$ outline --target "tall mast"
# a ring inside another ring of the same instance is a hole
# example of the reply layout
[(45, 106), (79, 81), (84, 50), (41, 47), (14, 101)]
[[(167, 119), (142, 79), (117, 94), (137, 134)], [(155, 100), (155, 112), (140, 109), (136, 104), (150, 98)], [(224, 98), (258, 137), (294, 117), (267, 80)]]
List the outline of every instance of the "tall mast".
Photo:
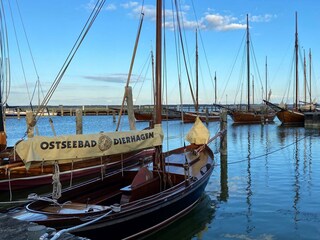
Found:
[(6, 69), (9, 63), (7, 62), (6, 64), (6, 52), (8, 52), (8, 44), (6, 40), (6, 25), (2, 15), (2, 10), (1, 13), (1, 22), (3, 21), (4, 22), (2, 28), (3, 32), (1, 34), (1, 47), (0, 45), (1, 56), (2, 56), (0, 60), (1, 62), (1, 70), (0, 68), (1, 73), (0, 82), (0, 108), (1, 106), (0, 113), (0, 151), (2, 151), (6, 149), (7, 145), (7, 138), (5, 130), (5, 114), (4, 101), (3, 99), (1, 86), (3, 86), (3, 82), (7, 79), (8, 79), (8, 74), (10, 74), (10, 72), (9, 68)]
[(310, 104), (312, 103), (312, 99), (311, 96), (312, 98), (311, 89), (312, 89), (311, 84), (311, 78), (312, 80), (311, 75), (311, 49), (309, 49), (309, 79), (310, 85), (309, 83), (310, 88), (309, 86), (310, 91), (309, 92)]
[(304, 101), (306, 105), (307, 99), (307, 79), (306, 70), (307, 72), (306, 67), (306, 62), (305, 49), (304, 52), (304, 61), (303, 65), (304, 69)]
[(295, 13), (296, 19), (296, 24), (295, 29), (296, 27), (295, 34), (295, 77), (296, 83), (295, 81), (296, 86), (295, 101), (295, 109), (298, 109), (298, 34), (297, 17), (297, 12)]
[(267, 57), (266, 55), (266, 59), (265, 68), (266, 69), (265, 76), (265, 86), (266, 84), (265, 89), (265, 99), (268, 100), (267, 91), (267, 79), (268, 75), (267, 66)]
[(155, 78), (156, 84), (155, 83), (156, 91), (156, 101), (155, 103), (156, 107), (156, 111), (155, 124), (160, 124), (162, 119), (161, 118), (162, 107), (161, 96), (162, 96), (161, 91), (162, 86), (161, 85), (161, 80), (162, 76), (161, 72), (162, 66), (162, 54), (161, 50), (162, 38), (162, 0), (157, 0), (156, 21), (156, 69), (155, 75), (156, 73), (156, 80)]
[(196, 99), (195, 110), (197, 114), (198, 112), (199, 105), (198, 92), (198, 47), (197, 32), (197, 28), (196, 31), (196, 57), (195, 55), (196, 59)]
[(215, 104), (217, 104), (217, 84), (216, 71), (215, 74), (214, 80), (215, 84)]
[[(156, 63), (155, 70), (155, 100), (156, 98), (155, 107), (155, 124), (161, 124), (162, 120), (161, 118), (162, 108), (162, 95), (161, 91), (162, 85), (161, 87), (162, 76), (161, 72), (162, 68), (162, 0), (157, 0), (156, 21), (156, 60), (155, 65)], [(156, 146), (155, 150), (155, 154), (153, 162), (153, 166), (155, 170), (159, 170), (163, 172), (164, 175), (165, 173), (165, 169), (163, 161), (162, 146), (161, 144), (160, 146)]]
[(248, 91), (247, 102), (248, 100), (247, 105), (248, 112), (250, 109), (250, 58), (249, 60), (250, 55), (249, 44), (250, 43), (249, 40), (249, 28), (248, 13), (247, 15), (247, 42), (246, 40), (247, 46), (247, 85)]

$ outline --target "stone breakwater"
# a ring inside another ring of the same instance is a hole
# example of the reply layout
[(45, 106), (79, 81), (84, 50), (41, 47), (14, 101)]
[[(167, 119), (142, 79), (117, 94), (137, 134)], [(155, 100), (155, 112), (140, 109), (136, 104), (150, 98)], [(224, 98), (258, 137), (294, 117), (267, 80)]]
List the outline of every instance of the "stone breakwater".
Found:
[[(19, 240), (37, 240), (41, 238), (43, 240), (48, 240), (52, 238), (56, 230), (52, 228), (48, 228), (42, 225), (38, 225), (34, 223), (27, 222), (14, 219), (10, 217), (5, 214), (0, 213), (0, 225), (1, 223), (0, 232), (0, 240), (12, 240), (10, 239)], [(86, 238), (75, 236), (69, 233), (63, 233), (59, 238), (59, 240), (89, 240)]]

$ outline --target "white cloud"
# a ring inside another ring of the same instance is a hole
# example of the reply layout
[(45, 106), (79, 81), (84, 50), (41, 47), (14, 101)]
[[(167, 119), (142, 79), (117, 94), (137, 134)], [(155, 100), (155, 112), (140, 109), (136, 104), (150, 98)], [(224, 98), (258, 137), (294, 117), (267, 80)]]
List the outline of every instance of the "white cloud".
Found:
[(227, 31), (240, 29), (244, 29), (246, 28), (246, 24), (241, 24), (238, 20), (237, 18), (230, 16), (223, 16), (219, 14), (207, 14), (204, 18), (204, 24), (206, 25), (207, 29), (211, 29), (219, 31)]
[(122, 4), (121, 5), (122, 7), (127, 9), (134, 8), (140, 5), (139, 4), (138, 2), (134, 2), (130, 1), (130, 2)]
[(277, 18), (277, 16), (276, 15), (268, 14), (263, 14), (265, 15), (250, 16), (249, 18), (250, 22), (270, 22), (273, 18)]
[[(246, 19), (239, 19), (236, 17), (232, 16), (232, 14), (224, 15), (217, 13), (208, 13), (214, 11), (211, 9), (206, 9), (209, 11), (204, 14), (200, 21), (189, 19), (188, 17), (188, 13), (191, 9), (189, 5), (184, 4), (180, 6), (179, 14), (181, 26), (186, 29), (193, 29), (197, 28), (209, 30), (222, 31), (229, 31), (242, 29), (246, 28)], [(128, 2), (128, 3), (120, 5), (124, 8), (131, 10), (130, 15), (135, 17), (140, 16), (141, 10), (141, 5), (136, 2)], [(169, 30), (174, 28), (173, 24), (176, 24), (176, 20), (173, 21), (173, 17), (177, 18), (176, 17), (177, 12), (173, 12), (170, 8), (165, 10), (166, 17), (166, 21), (164, 24)], [(262, 15), (256, 15), (250, 16), (250, 22), (268, 22), (277, 17), (276, 15), (268, 14)], [(144, 14), (144, 18), (154, 21), (156, 14), (155, 5), (145, 5), (143, 10)]]
[(111, 3), (109, 5), (108, 3), (105, 9), (109, 11), (112, 11), (117, 9), (116, 5)]

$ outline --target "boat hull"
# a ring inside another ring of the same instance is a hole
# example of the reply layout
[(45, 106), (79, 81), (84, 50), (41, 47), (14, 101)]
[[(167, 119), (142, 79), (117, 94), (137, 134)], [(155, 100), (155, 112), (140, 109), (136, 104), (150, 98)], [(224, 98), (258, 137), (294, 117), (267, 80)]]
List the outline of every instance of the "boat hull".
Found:
[[(141, 112), (135, 111), (134, 114), (136, 120), (139, 121), (149, 121), (153, 120), (154, 116), (152, 112)], [(179, 119), (180, 116), (171, 114), (164, 114), (162, 115), (162, 119), (163, 121), (170, 120), (175, 120)]]
[(295, 111), (289, 110), (280, 110), (282, 111), (278, 111), (276, 115), (279, 120), (280, 120), (283, 125), (304, 125), (304, 120), (305, 118), (303, 113)]
[[(89, 159), (72, 163), (59, 164), (60, 178), (61, 183), (69, 182), (71, 183), (82, 178), (99, 177), (106, 172), (139, 163), (142, 159), (150, 157), (154, 152), (153, 148), (149, 150), (139, 151), (133, 153), (120, 155), (110, 156), (100, 159)], [(8, 191), (33, 189), (35, 187), (50, 185), (52, 182), (52, 178), (54, 171), (54, 165), (49, 165), (45, 166), (31, 167), (28, 171), (24, 166), (14, 167), (11, 169), (2, 168), (0, 172), (0, 196), (4, 195), (8, 195)]]
[(197, 117), (199, 117), (202, 122), (213, 122), (220, 121), (220, 116), (218, 115), (207, 115), (203, 114), (199, 115), (199, 114), (185, 112), (183, 115), (183, 122), (186, 123), (193, 123), (195, 122)]
[[(74, 228), (71, 232), (78, 236), (87, 237), (93, 239), (105, 239), (106, 236), (111, 239), (135, 239), (150, 235), (160, 230), (189, 213), (192, 209), (196, 207), (204, 192), (213, 170), (213, 155), (211, 150), (206, 147), (206, 153), (200, 153), (199, 160), (192, 159), (189, 161), (190, 167), (189, 176), (184, 174), (184, 167), (185, 155), (183, 150), (176, 150), (166, 157), (170, 161), (172, 165), (166, 167), (172, 170), (171, 174), (173, 186), (161, 191), (160, 188), (161, 182), (159, 176), (155, 182), (154, 188), (148, 182), (147, 188), (138, 193), (148, 193), (148, 195), (139, 199), (123, 203), (119, 212), (114, 211), (108, 214), (108, 209), (100, 211), (109, 199), (104, 201), (104, 205), (92, 205), (92, 212), (87, 209), (78, 214), (73, 214), (75, 210), (68, 210), (68, 204), (56, 207), (57, 211), (52, 209), (51, 203), (36, 201), (28, 205), (26, 209), (17, 213), (13, 213), (13, 217), (21, 220), (33, 222), (58, 229)], [(69, 196), (74, 196), (80, 193), (85, 196), (85, 190), (91, 189), (91, 194), (95, 187), (100, 190), (116, 186), (119, 181), (120, 175), (107, 177), (104, 181), (92, 182), (91, 185), (83, 185), (83, 190), (75, 188), (71, 191), (63, 193), (64, 200), (70, 200)], [(98, 220), (78, 229), (74, 227), (94, 219)], [(132, 174), (139, 171), (137, 169), (123, 173), (122, 178), (126, 178), (126, 174)], [(85, 202), (95, 200), (82, 196), (82, 205), (87, 205)], [(158, 176), (159, 172), (153, 172), (154, 176)], [(121, 180), (123, 185), (129, 182)], [(50, 208), (50, 213), (43, 210)], [(176, 157), (179, 156), (179, 161), (175, 161)], [(120, 193), (122, 200), (124, 192)], [(62, 212), (69, 212), (63, 215)], [(120, 189), (124, 189), (122, 185)], [(156, 193), (154, 189), (158, 189)], [(44, 205), (47, 207), (40, 207)]]
[(253, 112), (235, 111), (230, 111), (229, 114), (234, 122), (235, 123), (251, 124), (252, 123), (263, 123), (274, 122), (275, 114), (273, 113), (257, 113)]
[(83, 231), (74, 233), (78, 235), (94, 239), (98, 236), (108, 236), (112, 239), (136, 238), (153, 234), (167, 226), (173, 222), (181, 218), (191, 211), (197, 204), (204, 191), (204, 189), (207, 184), (209, 177), (208, 179), (197, 186), (192, 186), (193, 190), (186, 190), (181, 193), (181, 197), (179, 199), (175, 196), (167, 197), (159, 199), (146, 209), (142, 210), (138, 209), (135, 213), (125, 215), (120, 218), (114, 220), (113, 222), (122, 222), (119, 224), (114, 224), (106, 219), (106, 221), (96, 224), (100, 227), (93, 226), (89, 227)]

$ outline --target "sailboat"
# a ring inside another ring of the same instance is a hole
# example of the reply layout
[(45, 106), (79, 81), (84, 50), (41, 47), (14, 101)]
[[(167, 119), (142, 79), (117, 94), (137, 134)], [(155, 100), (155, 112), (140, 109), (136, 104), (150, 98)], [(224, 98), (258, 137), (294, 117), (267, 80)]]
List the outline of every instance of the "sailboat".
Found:
[(247, 51), (247, 86), (248, 90), (247, 97), (247, 105), (245, 110), (237, 109), (232, 109), (228, 111), (229, 114), (234, 122), (234, 123), (239, 124), (245, 124), (264, 123), (273, 122), (275, 117), (275, 113), (273, 111), (269, 111), (265, 105), (265, 109), (259, 110), (253, 109), (250, 102), (250, 51), (249, 46), (250, 48), (249, 26), (248, 13), (247, 15), (246, 41)]
[(271, 103), (271, 102), (264, 100), (268, 105), (272, 107), (277, 111), (276, 114), (277, 118), (281, 121), (282, 125), (304, 125), (304, 121), (305, 117), (304, 115), (299, 108), (298, 103), (298, 34), (297, 17), (297, 13), (296, 11), (295, 18), (296, 16), (295, 35), (295, 100), (294, 105), (292, 109), (290, 109), (280, 106)]
[[(153, 143), (155, 150), (151, 164), (111, 174), (102, 180), (95, 180), (75, 187), (69, 191), (63, 192), (59, 199), (45, 198), (34, 196), (35, 201), (29, 204), (22, 210), (9, 213), (14, 218), (32, 222), (55, 228), (59, 230), (51, 239), (56, 239), (65, 232), (71, 232), (77, 235), (96, 239), (100, 236), (104, 240), (106, 236), (111, 239), (137, 239), (151, 234), (161, 229), (185, 215), (197, 205), (203, 194), (214, 168), (214, 156), (208, 144), (222, 133), (211, 138), (208, 130), (198, 118), (186, 137), (190, 144), (167, 152), (162, 152), (162, 141), (163, 137), (161, 123), (162, 54), (162, 0), (157, 0), (156, 15), (156, 100), (156, 115), (154, 126), (149, 129), (149, 139), (157, 140)], [(111, 147), (114, 147), (115, 140), (120, 138), (111, 135)], [(125, 147), (131, 144), (122, 142), (121, 146)], [(139, 135), (136, 131), (133, 135), (138, 139)], [(106, 138), (109, 134), (103, 134)]]
[[(118, 153), (117, 148), (110, 148), (110, 138), (106, 138), (103, 134), (85, 134), (54, 136), (50, 137), (40, 136), (34, 136), (33, 132), (37, 119), (33, 112), (27, 112), (26, 118), (28, 126), (25, 137), (19, 141), (8, 151), (3, 151), (7, 148), (6, 143), (3, 118), (4, 114), (1, 110), (0, 119), (0, 139), (1, 155), (0, 178), (0, 197), (1, 201), (6, 201), (15, 202), (15, 193), (18, 193), (22, 199), (21, 192), (25, 192), (25, 199), (30, 190), (41, 186), (45, 186), (52, 183), (54, 178), (59, 177), (59, 184), (69, 186), (82, 179), (96, 177), (102, 177), (107, 173), (114, 170), (138, 164), (146, 159), (154, 153), (153, 145), (148, 148), (136, 146), (133, 147), (134, 151)], [(78, 44), (69, 55), (67, 60), (58, 75), (55, 81), (44, 100), (46, 104), (63, 75), (82, 39), (86, 35), (81, 35), (78, 40)], [(94, 17), (100, 10), (104, 1), (99, 1), (93, 11), (86, 25), (87, 29), (82, 34), (87, 33), (95, 18)], [(44, 104), (40, 104), (36, 114), (43, 115)], [(150, 132), (141, 132), (140, 134), (148, 135)]]

